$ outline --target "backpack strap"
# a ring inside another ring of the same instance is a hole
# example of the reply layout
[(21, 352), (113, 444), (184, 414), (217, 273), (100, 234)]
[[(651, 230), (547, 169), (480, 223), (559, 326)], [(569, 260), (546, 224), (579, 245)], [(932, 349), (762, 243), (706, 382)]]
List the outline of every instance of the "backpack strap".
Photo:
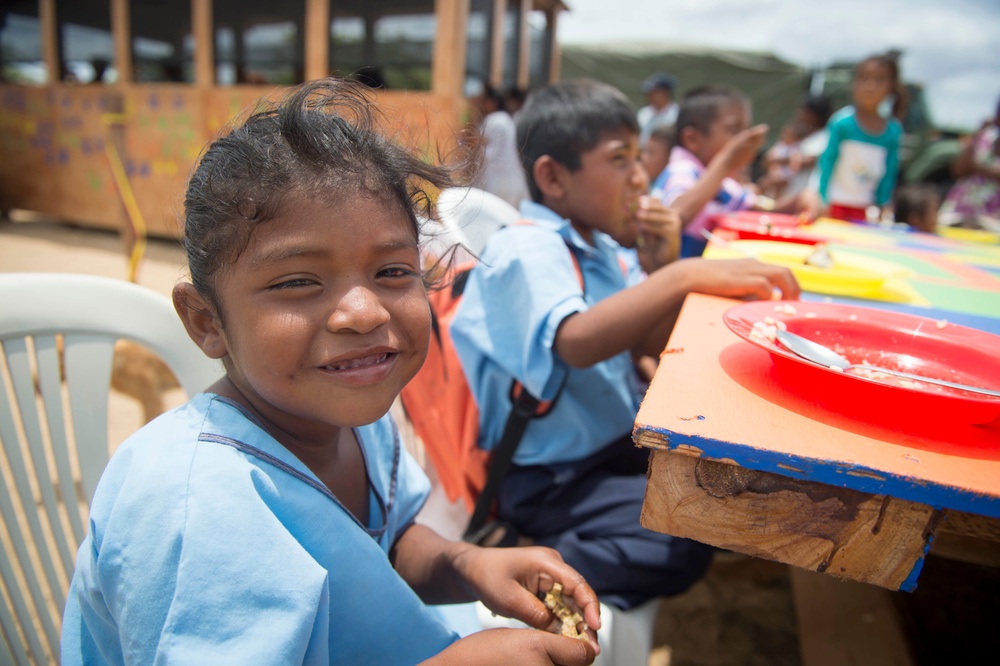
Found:
[[(568, 372), (551, 401), (542, 401), (532, 395), (515, 379), (511, 386), (512, 406), (504, 427), (499, 443), (493, 451), (484, 488), (477, 498), (474, 510), (463, 536), (463, 540), (477, 544), (492, 528), (487, 522), (502, 481), (511, 466), (514, 455), (523, 437), (529, 421), (534, 417), (548, 413), (562, 391), (568, 378)], [(573, 262), (581, 288), (585, 290), (585, 283), (581, 265), (571, 246), (567, 242), (567, 249)], [(529, 220), (517, 224), (532, 224)]]

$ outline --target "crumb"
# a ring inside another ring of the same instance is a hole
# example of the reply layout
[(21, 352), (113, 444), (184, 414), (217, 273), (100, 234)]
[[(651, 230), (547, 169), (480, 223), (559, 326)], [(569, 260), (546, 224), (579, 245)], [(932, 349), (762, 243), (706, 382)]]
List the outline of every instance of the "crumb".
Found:
[(816, 313), (812, 312), (808, 312), (804, 314), (804, 317), (808, 319), (816, 318), (817, 317)]
[(678, 353), (684, 353), (684, 347), (669, 347), (664, 350), (661, 355), (671, 354)]
[(794, 315), (798, 312), (795, 307), (791, 305), (786, 303), (786, 304), (779, 305), (774, 308), (775, 311), (788, 315)]
[(545, 594), (543, 602), (562, 623), (560, 634), (573, 638), (578, 638), (586, 640), (586, 633), (577, 631), (577, 625), (584, 621), (578, 612), (572, 611), (566, 604), (562, 596), (562, 583), (555, 582), (550, 591)]
[(855, 321), (857, 320), (857, 316), (854, 314), (852, 314), (847, 318), (851, 321)]
[(946, 327), (948, 323), (947, 319), (936, 320), (935, 324), (938, 329), (942, 329)]

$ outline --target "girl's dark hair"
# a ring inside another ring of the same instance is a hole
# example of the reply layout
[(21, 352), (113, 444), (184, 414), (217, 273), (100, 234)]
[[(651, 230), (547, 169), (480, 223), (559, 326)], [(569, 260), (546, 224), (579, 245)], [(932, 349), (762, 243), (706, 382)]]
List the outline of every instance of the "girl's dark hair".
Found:
[(870, 56), (859, 62), (855, 68), (855, 74), (863, 66), (869, 64), (878, 64), (887, 68), (891, 75), (894, 99), (892, 107), (892, 115), (901, 122), (905, 119), (908, 110), (909, 96), (906, 87), (901, 80), (899, 62), (900, 53), (896, 51), (891, 51), (885, 54)]
[(366, 196), (394, 198), (410, 218), (415, 234), (419, 236), (418, 217), (431, 218), (431, 199), (422, 188), (429, 184), (440, 189), (451, 184), (449, 171), (426, 163), (379, 132), (379, 124), (385, 121), (375, 106), (368, 87), (341, 79), (329, 78), (296, 86), (279, 103), (261, 102), (248, 118), (208, 147), (188, 183), (185, 199), (185, 218), (183, 242), (194, 287), (218, 308), (214, 290), (216, 275), (221, 268), (235, 260), (244, 249), (254, 228), (271, 220), (292, 193), (334, 202), (348, 191)]
[(634, 107), (620, 90), (608, 84), (585, 79), (554, 83), (534, 91), (529, 95), (516, 120), (518, 145), (531, 196), (536, 203), (542, 201), (542, 194), (534, 180), (533, 166), (540, 157), (548, 155), (572, 172), (580, 168), (582, 155), (597, 145), (606, 132), (626, 128), (638, 134), (639, 130)]
[(681, 145), (680, 139), (685, 128), (691, 127), (703, 134), (707, 134), (722, 109), (727, 106), (733, 104), (749, 105), (749, 98), (736, 88), (726, 85), (715, 84), (696, 87), (689, 91), (680, 102), (677, 119), (675, 123), (675, 145)]

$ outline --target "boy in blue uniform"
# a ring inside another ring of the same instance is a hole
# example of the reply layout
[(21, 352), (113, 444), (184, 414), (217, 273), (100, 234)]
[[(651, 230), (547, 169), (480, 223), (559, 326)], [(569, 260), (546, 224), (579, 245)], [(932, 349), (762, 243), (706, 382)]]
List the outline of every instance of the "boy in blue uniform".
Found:
[[(589, 581), (604, 602), (623, 608), (684, 591), (704, 573), (711, 559), (709, 546), (642, 529), (639, 520), (645, 485), (646, 454), (629, 441), (639, 401), (633, 358), (662, 352), (684, 296), (691, 291), (736, 297), (771, 298), (775, 289), (792, 299), (800, 292), (789, 270), (747, 259), (730, 261), (679, 260), (657, 268), (649, 255), (657, 246), (656, 230), (673, 214), (645, 194), (650, 183), (639, 158), (639, 130), (632, 105), (618, 89), (593, 81), (568, 81), (533, 92), (518, 118), (518, 139), (533, 201), (524, 202), (520, 213), (532, 223), (509, 226), (492, 236), (479, 263), (472, 271), (451, 331), (481, 414), (480, 445), (487, 449), (498, 441), (511, 404), (510, 387), (515, 379), (539, 399), (555, 401), (548, 413), (530, 421), (499, 494), (499, 515), (540, 545), (552, 546)], [(622, 248), (637, 246), (647, 272), (623, 269), (618, 257)]]

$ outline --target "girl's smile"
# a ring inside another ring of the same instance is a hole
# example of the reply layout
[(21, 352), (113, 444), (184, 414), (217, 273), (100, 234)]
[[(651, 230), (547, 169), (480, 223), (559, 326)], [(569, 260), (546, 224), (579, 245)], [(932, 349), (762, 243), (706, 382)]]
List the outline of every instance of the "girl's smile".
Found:
[(380, 418), (423, 362), (429, 337), (430, 315), (423, 283), (415, 226), (395, 197), (339, 192), (321, 197), (290, 193), (275, 216), (255, 228), (245, 249), (218, 278), (216, 325), (229, 381), (217, 391), (244, 404), (289, 437), (281, 442), (295, 451), (297, 444), (328, 442), (339, 428), (364, 425)]

